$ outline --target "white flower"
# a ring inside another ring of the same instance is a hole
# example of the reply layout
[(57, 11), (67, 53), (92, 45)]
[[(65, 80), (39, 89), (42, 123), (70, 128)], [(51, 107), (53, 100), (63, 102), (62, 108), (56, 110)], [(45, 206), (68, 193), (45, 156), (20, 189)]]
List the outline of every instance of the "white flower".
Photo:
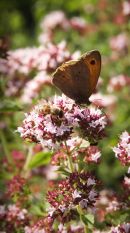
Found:
[(81, 193), (76, 190), (72, 193), (72, 197), (75, 199), (82, 196), (80, 195)]
[(95, 190), (91, 190), (89, 194), (89, 198), (91, 201), (95, 200), (96, 195), (97, 197), (97, 192)]
[(56, 209), (54, 207), (50, 207), (48, 210), (48, 213), (50, 217), (52, 217), (54, 212), (55, 212)]
[(93, 161), (97, 162), (98, 160), (101, 156), (101, 152), (97, 151), (99, 152), (97, 152), (93, 154), (91, 154), (91, 157)]
[(88, 186), (96, 184), (95, 180), (91, 178), (88, 178), (87, 183)]

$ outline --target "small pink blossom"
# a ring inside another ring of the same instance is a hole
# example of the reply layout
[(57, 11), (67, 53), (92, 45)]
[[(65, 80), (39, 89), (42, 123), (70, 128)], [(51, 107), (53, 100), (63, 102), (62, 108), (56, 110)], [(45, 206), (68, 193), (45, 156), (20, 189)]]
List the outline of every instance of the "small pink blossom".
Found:
[(113, 150), (115, 154), (116, 158), (118, 158), (122, 164), (123, 165), (129, 165), (130, 163), (130, 134), (126, 131), (121, 134), (119, 142), (116, 147), (113, 148)]
[(124, 87), (126, 87), (130, 85), (130, 78), (122, 74), (121, 75), (115, 76), (111, 78), (109, 83), (108, 85), (108, 89), (107, 87), (108, 91), (109, 92), (119, 91)]
[(118, 227), (112, 227), (111, 229), (111, 233), (129, 233), (130, 231), (130, 223), (124, 223), (121, 225), (116, 226)]
[(121, 51), (126, 48), (128, 43), (128, 39), (126, 34), (121, 33), (121, 34), (118, 35), (110, 39), (110, 46), (112, 50)]

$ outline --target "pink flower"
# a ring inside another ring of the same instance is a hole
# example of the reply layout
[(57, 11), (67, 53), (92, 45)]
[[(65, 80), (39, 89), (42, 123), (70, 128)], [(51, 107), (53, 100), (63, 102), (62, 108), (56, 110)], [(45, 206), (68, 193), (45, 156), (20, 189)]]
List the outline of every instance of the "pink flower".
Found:
[(21, 97), (21, 101), (26, 104), (31, 103), (33, 99), (37, 97), (39, 93), (44, 87), (46, 85), (51, 85), (51, 80), (50, 78), (45, 71), (42, 71), (40, 72), (31, 80), (26, 83), (24, 89), (23, 87), (23, 92)]
[(126, 131), (121, 134), (119, 142), (116, 147), (113, 148), (113, 150), (115, 153), (116, 159), (117, 157), (120, 161), (122, 165), (126, 165), (126, 166), (130, 164), (130, 134)]
[(128, 87), (126, 86), (130, 85), (130, 78), (122, 74), (111, 78), (109, 84), (108, 83), (108, 88), (107, 88), (109, 92), (118, 91), (119, 91), (124, 87)]
[(130, 231), (130, 223), (124, 223), (121, 225), (116, 226), (118, 227), (112, 227), (111, 229), (111, 233), (129, 233)]
[(123, 14), (126, 16), (130, 14), (130, 2), (128, 1), (123, 1), (122, 4), (122, 9), (123, 7), (122, 11), (123, 9)]
[(100, 161), (101, 153), (97, 146), (90, 146), (86, 148), (84, 152), (85, 152), (85, 154), (84, 161), (90, 163), (99, 163)]
[(42, 21), (41, 24), (41, 28), (45, 31), (53, 30), (54, 29), (59, 26), (62, 28), (66, 29), (69, 26), (68, 21), (64, 13), (65, 12), (58, 10), (60, 11), (53, 11), (46, 15)]
[(82, 109), (77, 105), (70, 99), (62, 95), (62, 97), (55, 97), (54, 99), (47, 102), (45, 100), (38, 105), (34, 107), (34, 109), (29, 113), (25, 115), (26, 117), (23, 122), (23, 127), (18, 127), (18, 131), (24, 139), (27, 139), (31, 141), (39, 143), (46, 147), (53, 148), (53, 149), (59, 145), (64, 145), (64, 141), (66, 141), (67, 145), (72, 147), (72, 141), (75, 141), (75, 145), (78, 143), (75, 140), (67, 141), (70, 139), (73, 132), (78, 132), (84, 139), (88, 140), (92, 143), (96, 142), (104, 136), (104, 130), (107, 123), (107, 119), (105, 115), (106, 114), (102, 114), (101, 110), (93, 108), (84, 108)]
[(18, 131), (24, 139), (28, 139), (35, 142), (41, 143), (41, 144), (50, 148), (54, 148), (56, 143), (57, 144), (69, 138), (71, 133), (72, 133), (73, 127), (72, 122), (73, 124), (72, 112), (71, 114), (74, 105), (73, 101), (70, 100), (65, 97), (64, 98), (60, 97), (48, 102), (44, 101), (42, 102), (37, 106), (28, 114), (26, 114), (26, 118), (23, 122), (23, 126), (22, 127), (18, 127)]
[[(7, 75), (8, 79), (6, 93), (7, 96), (16, 95), (20, 96), (21, 95), (21, 91), (25, 84), (26, 84), (25, 90), (26, 94), (29, 87), (31, 91), (30, 95), (24, 94), (24, 96), (22, 99), (26, 100), (29, 102), (31, 98), (37, 97), (40, 88), (40, 84), (45, 84), (45, 82), (49, 82), (49, 80), (48, 76), (52, 72), (61, 64), (66, 61), (74, 59), (73, 54), (71, 55), (66, 46), (66, 42), (64, 41), (63, 41), (57, 45), (53, 44), (50, 42), (43, 46), (35, 47), (22, 48), (14, 50), (15, 51), (9, 51), (8, 59), (7, 60), (3, 59), (0, 59), (0, 73)], [(36, 79), (31, 82), (30, 79), (33, 78)], [(75, 52), (74, 55), (75, 57)]]
[(81, 109), (80, 108), (78, 113), (76, 108), (74, 113), (75, 117), (78, 121), (79, 126), (80, 130), (80, 136), (87, 139), (90, 143), (95, 143), (99, 140), (105, 136), (105, 134), (104, 130), (107, 124), (107, 119), (106, 115), (102, 113), (100, 109), (92, 107), (89, 108)]
[(121, 51), (126, 48), (128, 43), (128, 39), (126, 35), (127, 34), (122, 34), (124, 33), (120, 34), (110, 39), (110, 46), (112, 50)]
[(70, 19), (70, 24), (72, 28), (78, 31), (80, 31), (78, 32), (82, 34), (85, 33), (87, 28), (87, 24), (85, 20), (83, 18), (79, 17), (74, 17)]
[(116, 103), (117, 99), (115, 95), (111, 95), (109, 94), (105, 95), (101, 93), (95, 93), (97, 94), (92, 94), (90, 98), (89, 99), (91, 102), (97, 106), (102, 107), (107, 107), (112, 106)]
[(52, 207), (53, 207), (53, 211), (52, 216), (57, 216), (57, 214), (63, 217), (63, 216), (67, 215), (64, 213), (69, 213), (75, 206), (79, 204), (83, 209), (91, 208), (94, 206), (98, 196), (97, 190), (96, 192), (97, 181), (91, 174), (84, 172), (79, 173), (77, 172), (72, 172), (69, 177), (64, 180), (59, 181), (52, 190), (48, 192), (48, 200)]

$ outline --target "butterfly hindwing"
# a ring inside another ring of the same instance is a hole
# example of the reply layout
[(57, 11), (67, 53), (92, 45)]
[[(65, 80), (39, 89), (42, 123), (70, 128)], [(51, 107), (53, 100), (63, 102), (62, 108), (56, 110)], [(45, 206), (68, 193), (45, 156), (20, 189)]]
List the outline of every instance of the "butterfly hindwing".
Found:
[(80, 60), (76, 61), (72, 61), (64, 63), (62, 66), (57, 69), (53, 76), (53, 82), (64, 94), (73, 99), (77, 102), (81, 102), (83, 103), (87, 102), (89, 95), (90, 97), (90, 91), (89, 93), (90, 88), (89, 75), (89, 70), (83, 61), (84, 60)]

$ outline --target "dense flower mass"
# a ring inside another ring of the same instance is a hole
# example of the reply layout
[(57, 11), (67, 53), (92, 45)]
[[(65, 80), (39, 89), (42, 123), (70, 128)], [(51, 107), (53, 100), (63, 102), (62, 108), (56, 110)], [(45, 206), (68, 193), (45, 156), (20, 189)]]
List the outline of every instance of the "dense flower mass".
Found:
[(62, 142), (63, 141), (68, 139), (73, 130), (73, 126), (74, 118), (73, 120), (72, 110), (74, 106), (74, 103), (70, 100), (59, 98), (55, 98), (54, 101), (48, 102), (45, 101), (37, 106), (28, 114), (26, 114), (26, 118), (23, 122), (23, 127), (18, 127), (18, 132), (20, 132), (21, 136), (26, 139), (30, 139), (32, 141), (40, 143), (45, 146), (51, 147), (55, 146), (54, 143)]
[(115, 153), (115, 155), (120, 161), (123, 165), (129, 165), (130, 163), (130, 134), (126, 131), (122, 133), (120, 137), (120, 140), (116, 147), (113, 148), (113, 150)]
[(101, 139), (104, 135), (104, 130), (107, 124), (107, 119), (105, 115), (99, 109), (91, 108), (86, 108), (82, 109), (78, 106), (70, 99), (64, 96), (60, 97), (56, 97), (49, 102), (43, 101), (38, 105), (28, 114), (26, 114), (26, 118), (24, 119), (22, 127), (18, 127), (18, 131), (24, 139), (28, 139), (32, 141), (40, 143), (45, 146), (53, 148), (54, 144), (66, 141), (66, 140), (70, 139), (71, 134), (75, 132), (75, 130), (84, 138), (88, 140), (93, 143), (97, 142), (97, 140)]
[(104, 115), (100, 109), (96, 109), (92, 107), (91, 108), (79, 109), (75, 109), (74, 115), (77, 120), (80, 127), (80, 132), (82, 137), (87, 139), (90, 143), (96, 143), (97, 141), (105, 136), (104, 131), (105, 128), (107, 124), (107, 119), (105, 113)]
[(1, 226), (0, 230), (7, 228), (6, 229), (7, 233), (11, 232), (15, 232), (15, 231), (19, 226), (19, 228), (27, 225), (29, 220), (29, 217), (27, 209), (23, 208), (18, 208), (20, 207), (15, 205), (15, 204), (11, 204), (7, 206), (3, 205), (0, 205), (0, 228)]
[(63, 41), (57, 45), (50, 43), (45, 46), (34, 47), (30, 48), (18, 49), (13, 51), (9, 51), (8, 54), (9, 54), (7, 62), (2, 67), (2, 59), (0, 65), (1, 63), (0, 70), (4, 72), (3, 73), (8, 74), (11, 76), (15, 75), (17, 72), (22, 74), (27, 75), (31, 72), (36, 69), (38, 71), (46, 71), (44, 70), (51, 72), (55, 70), (59, 64), (63, 63), (63, 62), (71, 59), (72, 58), (69, 51), (68, 51), (66, 47), (66, 43)]
[(83, 209), (87, 209), (91, 207), (91, 209), (94, 205), (97, 199), (98, 195), (97, 190), (96, 192), (97, 181), (91, 174), (84, 172), (80, 173), (76, 172), (70, 174), (70, 177), (64, 180), (60, 181), (56, 184), (55, 189), (52, 190), (48, 192), (48, 200), (52, 207), (50, 210), (50, 216), (52, 216), (58, 214), (64, 217), (66, 214), (64, 213), (67, 213), (76, 206), (78, 205)]

